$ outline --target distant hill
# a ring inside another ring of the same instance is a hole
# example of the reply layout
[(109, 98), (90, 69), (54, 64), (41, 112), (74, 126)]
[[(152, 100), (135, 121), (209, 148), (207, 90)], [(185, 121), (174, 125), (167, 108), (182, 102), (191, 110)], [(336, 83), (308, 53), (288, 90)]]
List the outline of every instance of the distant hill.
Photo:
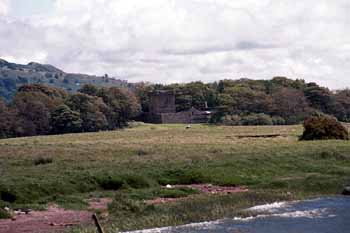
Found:
[(107, 75), (103, 76), (95, 76), (83, 74), (79, 74), (67, 73), (51, 65), (37, 63), (31, 62), (26, 65), (11, 63), (0, 58), (0, 97), (7, 101), (11, 99), (15, 93), (18, 87), (27, 84), (43, 84), (64, 89), (70, 92), (75, 92), (82, 86), (86, 84), (93, 84), (99, 86), (110, 87), (114, 86), (121, 87), (129, 87), (128, 81), (108, 77)]

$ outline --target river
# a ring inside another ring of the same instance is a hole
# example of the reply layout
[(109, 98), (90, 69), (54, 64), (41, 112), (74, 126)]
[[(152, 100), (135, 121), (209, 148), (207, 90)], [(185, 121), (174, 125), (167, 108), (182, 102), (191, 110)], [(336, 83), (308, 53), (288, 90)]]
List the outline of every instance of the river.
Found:
[(197, 223), (175, 227), (169, 227), (145, 230), (131, 232), (135, 233), (210, 233), (298, 233), (350, 233), (350, 198), (343, 196), (322, 198), (304, 201), (274, 203), (265, 205), (258, 206), (248, 209), (258, 213), (256, 217), (243, 218), (225, 219), (211, 222)]

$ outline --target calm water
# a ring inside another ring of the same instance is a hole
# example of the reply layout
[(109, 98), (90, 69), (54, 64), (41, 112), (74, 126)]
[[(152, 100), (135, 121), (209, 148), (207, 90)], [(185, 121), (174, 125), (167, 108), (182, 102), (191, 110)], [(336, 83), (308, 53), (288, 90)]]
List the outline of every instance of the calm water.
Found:
[(259, 206), (250, 208), (260, 214), (256, 217), (252, 218), (245, 218), (225, 219), (213, 222), (209, 222), (185, 225), (185, 226), (154, 229), (138, 231), (133, 233), (185, 233), (189, 232), (198, 233), (281, 233), (350, 233), (350, 198), (346, 197), (332, 197), (299, 202), (283, 203), (275, 203), (268, 205)]

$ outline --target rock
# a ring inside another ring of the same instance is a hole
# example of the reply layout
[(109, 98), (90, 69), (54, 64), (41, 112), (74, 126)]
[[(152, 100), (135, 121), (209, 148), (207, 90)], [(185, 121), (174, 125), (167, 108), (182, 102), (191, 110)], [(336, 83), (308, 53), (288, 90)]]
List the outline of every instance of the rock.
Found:
[(343, 195), (350, 195), (350, 186), (346, 186), (343, 191), (342, 194)]
[(23, 215), (27, 213), (23, 211), (19, 209), (20, 210), (15, 210), (14, 213), (16, 215)]

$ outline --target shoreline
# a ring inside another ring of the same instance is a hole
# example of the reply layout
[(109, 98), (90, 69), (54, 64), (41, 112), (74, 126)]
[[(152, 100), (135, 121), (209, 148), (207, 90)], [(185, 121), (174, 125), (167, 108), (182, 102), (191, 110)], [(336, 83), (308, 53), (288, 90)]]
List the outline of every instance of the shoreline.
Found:
[(274, 213), (279, 209), (284, 209), (289, 206), (304, 203), (322, 201), (326, 201), (329, 199), (346, 199), (350, 198), (343, 195), (330, 195), (316, 198), (301, 200), (297, 200), (280, 202), (268, 203), (263, 205), (259, 205), (247, 208), (241, 210), (252, 216), (238, 217), (217, 219), (217, 220), (201, 222), (195, 222), (183, 225), (173, 226), (168, 226), (156, 228), (151, 228), (139, 230), (131, 231), (123, 231), (119, 233), (159, 233), (166, 230), (177, 229), (186, 229), (194, 227), (210, 227), (214, 225), (218, 225), (222, 224), (226, 221), (248, 222), (263, 218), (279, 217), (286, 218), (315, 218), (322, 217), (321, 214), (326, 210), (321, 208), (312, 210), (290, 212), (280, 213)]

